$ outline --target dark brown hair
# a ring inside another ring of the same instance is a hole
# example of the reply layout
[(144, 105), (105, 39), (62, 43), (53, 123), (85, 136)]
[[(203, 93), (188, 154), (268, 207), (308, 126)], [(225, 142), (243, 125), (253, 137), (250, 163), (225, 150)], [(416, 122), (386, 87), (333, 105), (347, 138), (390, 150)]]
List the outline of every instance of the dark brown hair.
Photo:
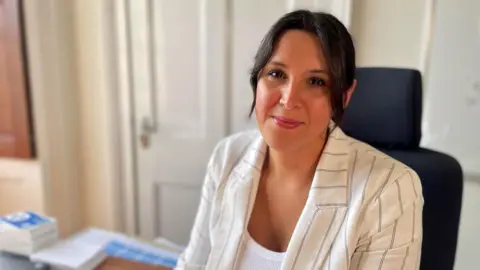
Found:
[(259, 76), (266, 65), (272, 56), (276, 44), (282, 35), (289, 30), (303, 30), (316, 36), (320, 42), (322, 50), (326, 59), (331, 83), (329, 91), (333, 114), (332, 118), (336, 124), (340, 124), (344, 111), (344, 99), (346, 91), (352, 86), (354, 79), (356, 66), (355, 63), (355, 50), (351, 36), (346, 28), (337, 18), (330, 14), (321, 12), (313, 12), (306, 10), (298, 10), (286, 14), (277, 21), (270, 29), (262, 41), (254, 60), (254, 65), (250, 74), (250, 82), (254, 96), (253, 102), (251, 106), (250, 115), (252, 114), (255, 108), (257, 87)]

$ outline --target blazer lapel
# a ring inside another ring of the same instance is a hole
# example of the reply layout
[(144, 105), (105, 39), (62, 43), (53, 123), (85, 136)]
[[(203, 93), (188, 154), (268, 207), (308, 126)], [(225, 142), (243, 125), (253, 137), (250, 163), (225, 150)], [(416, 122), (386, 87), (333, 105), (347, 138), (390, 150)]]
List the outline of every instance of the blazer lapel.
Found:
[(350, 186), (348, 173), (351, 156), (349, 152), (349, 147), (346, 135), (339, 128), (335, 128), (329, 137), (317, 166), (307, 202), (294, 231), (288, 247), (286, 257), (281, 269), (319, 269), (324, 263), (329, 253), (331, 246), (337, 235), (343, 223), (346, 216), (350, 194)]
[(254, 139), (245, 148), (238, 163), (233, 168), (228, 177), (226, 189), (224, 195), (223, 213), (218, 227), (215, 231), (218, 236), (218, 241), (212, 249), (207, 269), (234, 269), (243, 249), (242, 242), (249, 218), (253, 208), (260, 178), (266, 151), (266, 145), (258, 132)]

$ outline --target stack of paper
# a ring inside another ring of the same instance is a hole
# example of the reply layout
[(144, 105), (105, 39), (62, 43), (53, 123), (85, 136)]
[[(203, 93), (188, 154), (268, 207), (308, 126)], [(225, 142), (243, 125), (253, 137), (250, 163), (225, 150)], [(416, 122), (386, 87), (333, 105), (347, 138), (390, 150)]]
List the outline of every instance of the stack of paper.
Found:
[(105, 260), (106, 255), (103, 251), (103, 246), (94, 244), (90, 244), (78, 237), (73, 237), (73, 238), (60, 242), (52, 246), (30, 256), (30, 261), (48, 264), (52, 270), (89, 270), (93, 269)]
[(0, 218), (0, 251), (4, 251), (24, 255), (29, 255), (43, 248), (53, 244), (58, 240), (58, 233), (56, 219), (41, 216), (32, 212), (18, 212)]

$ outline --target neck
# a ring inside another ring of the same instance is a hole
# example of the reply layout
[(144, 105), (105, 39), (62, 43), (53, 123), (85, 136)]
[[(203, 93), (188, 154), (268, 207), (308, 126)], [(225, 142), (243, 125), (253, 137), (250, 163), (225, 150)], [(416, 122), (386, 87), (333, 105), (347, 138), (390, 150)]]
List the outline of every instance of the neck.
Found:
[(269, 176), (276, 181), (280, 181), (284, 183), (292, 182), (296, 185), (310, 184), (313, 178), (317, 164), (324, 146), (325, 144), (326, 136), (323, 134), (321, 138), (306, 146), (294, 151), (278, 151), (270, 148), (268, 152), (268, 158), (267, 167)]

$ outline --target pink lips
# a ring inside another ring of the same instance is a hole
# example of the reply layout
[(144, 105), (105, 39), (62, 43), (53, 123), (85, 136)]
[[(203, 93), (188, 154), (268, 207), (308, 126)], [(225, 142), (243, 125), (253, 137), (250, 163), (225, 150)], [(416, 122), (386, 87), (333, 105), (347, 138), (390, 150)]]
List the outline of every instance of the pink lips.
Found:
[(304, 123), (297, 121), (293, 119), (283, 117), (279, 116), (274, 116), (272, 117), (276, 125), (277, 125), (280, 127), (287, 129), (294, 129), (298, 127)]

